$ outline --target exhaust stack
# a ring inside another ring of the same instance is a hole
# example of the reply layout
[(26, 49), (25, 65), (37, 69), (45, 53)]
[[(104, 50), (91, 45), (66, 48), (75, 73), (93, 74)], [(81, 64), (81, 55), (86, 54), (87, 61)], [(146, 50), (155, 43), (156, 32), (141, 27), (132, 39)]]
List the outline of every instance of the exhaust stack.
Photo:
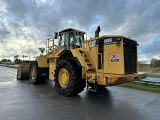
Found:
[(99, 25), (95, 32), (95, 37), (99, 37), (99, 33), (101, 29)]

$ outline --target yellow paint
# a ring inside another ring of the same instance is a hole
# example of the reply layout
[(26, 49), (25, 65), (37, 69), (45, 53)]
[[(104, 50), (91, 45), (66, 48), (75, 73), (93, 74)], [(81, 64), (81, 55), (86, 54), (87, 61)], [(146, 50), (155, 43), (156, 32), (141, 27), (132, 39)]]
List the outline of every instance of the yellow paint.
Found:
[[(120, 74), (124, 74), (124, 60), (123, 49), (123, 45), (121, 40), (120, 46), (118, 46), (115, 44), (105, 45), (104, 50), (104, 73)], [(112, 61), (112, 55), (114, 55), (114, 54), (118, 55), (119, 59), (118, 57), (118, 61)]]
[(69, 80), (69, 75), (68, 71), (64, 68), (62, 68), (59, 72), (58, 76), (59, 84), (60, 84), (62, 88), (66, 88), (68, 86)]
[(92, 62), (92, 63), (96, 69), (98, 66), (97, 62), (98, 64), (98, 47), (92, 47), (88, 50), (90, 51), (87, 51), (87, 53), (89, 57)]
[(49, 78), (50, 80), (54, 80), (54, 72), (56, 65), (55, 59), (49, 59)]
[(46, 68), (49, 67), (49, 63), (48, 65), (47, 60), (48, 58), (46, 56), (42, 55), (41, 54), (38, 58), (37, 56), (38, 67), (42, 68)]
[(83, 67), (85, 67), (85, 63), (83, 55), (78, 51), (82, 49), (72, 49), (71, 52), (73, 56), (73, 57), (78, 58), (79, 61)]

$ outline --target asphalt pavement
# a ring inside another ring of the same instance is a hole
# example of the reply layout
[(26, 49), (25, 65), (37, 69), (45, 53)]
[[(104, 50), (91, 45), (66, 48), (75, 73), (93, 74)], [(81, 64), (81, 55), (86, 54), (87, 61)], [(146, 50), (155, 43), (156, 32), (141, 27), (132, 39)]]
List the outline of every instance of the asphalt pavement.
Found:
[(24, 80), (22, 81), (16, 80), (16, 69), (4, 67), (0, 66), (0, 120), (160, 120), (160, 94), (156, 94), (142, 91), (125, 88), (119, 87), (113, 86), (115, 87), (108, 87), (105, 89), (96, 93), (90, 92), (85, 89), (83, 92), (76, 96), (72, 97), (65, 97), (59, 94), (56, 90), (54, 86), (54, 82), (49, 80), (44, 84), (36, 85), (30, 84), (29, 80)]

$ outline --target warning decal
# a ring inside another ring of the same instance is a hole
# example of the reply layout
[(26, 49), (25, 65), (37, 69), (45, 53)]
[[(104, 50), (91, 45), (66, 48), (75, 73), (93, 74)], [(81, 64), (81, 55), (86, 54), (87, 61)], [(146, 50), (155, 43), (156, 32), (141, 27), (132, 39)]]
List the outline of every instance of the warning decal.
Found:
[(120, 61), (119, 60), (119, 55), (117, 54), (112, 54), (111, 57), (111, 61), (114, 62)]

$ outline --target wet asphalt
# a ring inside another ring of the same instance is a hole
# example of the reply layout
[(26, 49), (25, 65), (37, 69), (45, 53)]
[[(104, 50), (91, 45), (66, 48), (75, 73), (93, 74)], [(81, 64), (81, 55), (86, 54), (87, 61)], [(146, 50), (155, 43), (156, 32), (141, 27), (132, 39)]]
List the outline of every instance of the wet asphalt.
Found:
[(72, 97), (64, 97), (59, 94), (56, 90), (54, 86), (54, 82), (48, 80), (45, 84), (35, 85), (30, 84), (29, 80), (24, 80), (22, 81), (16, 80), (16, 69), (4, 67), (0, 66), (0, 120), (160, 120), (160, 94), (156, 94), (142, 91), (124, 88), (118, 87), (108, 87), (105, 89), (96, 93), (89, 92), (85, 89), (83, 92), (76, 96)]

